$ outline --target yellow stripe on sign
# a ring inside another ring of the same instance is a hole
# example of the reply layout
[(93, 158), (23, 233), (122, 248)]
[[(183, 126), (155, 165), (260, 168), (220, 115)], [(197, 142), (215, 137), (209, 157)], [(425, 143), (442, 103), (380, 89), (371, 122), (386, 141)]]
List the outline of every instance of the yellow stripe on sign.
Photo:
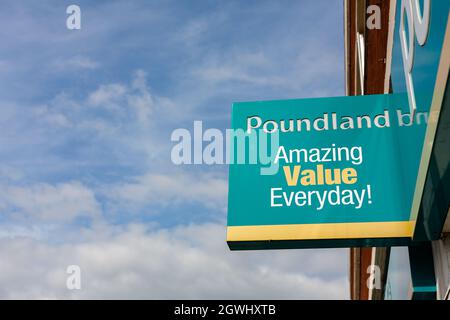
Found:
[(266, 225), (264, 226), (227, 226), (227, 241), (254, 241), (277, 240), (310, 240), (333, 239), (381, 238), (394, 238), (413, 237), (414, 221), (403, 221), (401, 222), (379, 222), (357, 223), (337, 223), (315, 224)]

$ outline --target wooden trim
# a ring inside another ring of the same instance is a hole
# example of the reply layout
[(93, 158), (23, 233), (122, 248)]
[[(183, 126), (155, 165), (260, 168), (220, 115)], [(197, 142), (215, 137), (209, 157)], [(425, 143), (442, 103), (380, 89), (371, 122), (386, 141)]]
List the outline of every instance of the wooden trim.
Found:
[[(382, 94), (386, 92), (386, 82), (390, 84), (386, 79), (387, 73), (390, 73), (390, 68), (386, 68), (386, 62), (390, 57), (388, 51), (388, 37), (390, 28), (395, 21), (390, 14), (391, 4), (391, 0), (345, 0), (344, 10), (345, 28), (345, 33), (346, 95), (359, 95), (362, 91), (366, 94)], [(370, 295), (372, 299), (378, 299), (383, 297), (381, 292), (369, 292), (367, 285), (367, 280), (369, 276), (366, 269), (374, 262), (381, 265), (380, 268), (382, 271), (382, 280), (386, 275), (389, 252), (386, 248), (375, 249), (372, 260), (372, 248), (352, 248), (350, 251), (350, 298), (356, 300), (368, 300)], [(378, 5), (381, 10), (381, 29), (368, 30), (366, 27), (366, 10), (369, 5)], [(358, 32), (364, 35), (364, 44), (365, 48), (364, 53), (364, 83), (360, 85), (358, 70), (358, 64), (356, 48), (356, 38)], [(363, 90), (357, 87), (363, 84)]]

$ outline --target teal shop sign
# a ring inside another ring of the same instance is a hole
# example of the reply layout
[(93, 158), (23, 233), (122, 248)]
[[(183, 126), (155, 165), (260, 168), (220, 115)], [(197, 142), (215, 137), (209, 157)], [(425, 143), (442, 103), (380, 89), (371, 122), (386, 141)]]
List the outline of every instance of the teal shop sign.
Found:
[(421, 109), (423, 97), (416, 93), (417, 109), (414, 118), (410, 118), (407, 94), (380, 95), (233, 103), (232, 127), (235, 131), (230, 155), (227, 241), (231, 249), (248, 249), (330, 247), (377, 245), (404, 245), (410, 243), (416, 221), (410, 214), (428, 114)]
[[(391, 2), (395, 13), (395, 22), (394, 27), (389, 34), (389, 41), (392, 45), (392, 61), (387, 64), (390, 73), (393, 92), (398, 93), (405, 92), (408, 96), (410, 111), (415, 109), (417, 95), (422, 95), (422, 108), (430, 113), (430, 118), (424, 140), (421, 158), (411, 210), (411, 215), (418, 221), (413, 240), (435, 240), (440, 237), (450, 204), (450, 180), (449, 176), (450, 148), (450, 132), (449, 128), (450, 116), (450, 100), (448, 79), (450, 64), (450, 1), (446, 0), (398, 0)], [(388, 76), (385, 81), (390, 81)]]

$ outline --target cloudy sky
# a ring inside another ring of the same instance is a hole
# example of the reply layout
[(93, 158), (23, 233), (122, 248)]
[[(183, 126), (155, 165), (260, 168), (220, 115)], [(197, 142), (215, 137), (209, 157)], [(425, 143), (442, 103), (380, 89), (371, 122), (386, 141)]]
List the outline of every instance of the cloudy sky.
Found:
[[(0, 206), (0, 298), (200, 298), (348, 299), (348, 250), (296, 250), (253, 252), (230, 252), (226, 244), (227, 167), (223, 165), (174, 165), (170, 158), (172, 131), (177, 128), (192, 129), (194, 120), (202, 120), (205, 128), (229, 128), (231, 102), (238, 101), (335, 96), (344, 95), (343, 1), (178, 1), (31, 1), (3, 0), (0, 4)], [(66, 6), (76, 3), (81, 9), (81, 30), (66, 29)], [(81, 269), (82, 290), (67, 290), (68, 265), (78, 265)]]

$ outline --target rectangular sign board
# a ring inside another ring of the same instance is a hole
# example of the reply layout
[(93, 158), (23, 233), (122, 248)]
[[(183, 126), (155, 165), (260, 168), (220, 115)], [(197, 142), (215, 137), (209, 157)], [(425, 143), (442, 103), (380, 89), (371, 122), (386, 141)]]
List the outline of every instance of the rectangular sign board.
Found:
[(230, 249), (256, 249), (403, 245), (408, 244), (413, 234), (415, 221), (411, 214), (411, 208), (428, 114), (421, 109), (422, 97), (417, 95), (418, 112), (410, 118), (407, 94), (380, 95), (233, 103), (232, 115), (233, 142), (230, 154), (227, 237)]
[(393, 72), (387, 72), (386, 85), (391, 84), (393, 92), (398, 93), (404, 92), (408, 94), (410, 109), (414, 108), (416, 94), (422, 94), (422, 108), (429, 111), (429, 118), (427, 130), (424, 139), (423, 147), (411, 212), (413, 219), (418, 221), (414, 236), (414, 241), (428, 241), (435, 240), (440, 238), (450, 203), (450, 179), (448, 175), (449, 152), (450, 148), (449, 122), (450, 116), (448, 108), (450, 103), (448, 79), (450, 66), (450, 1), (438, 0), (409, 1), (403, 0), (391, 1), (391, 15), (395, 17), (393, 27), (390, 31), (389, 36), (392, 46), (392, 62), (388, 62), (388, 69)]

